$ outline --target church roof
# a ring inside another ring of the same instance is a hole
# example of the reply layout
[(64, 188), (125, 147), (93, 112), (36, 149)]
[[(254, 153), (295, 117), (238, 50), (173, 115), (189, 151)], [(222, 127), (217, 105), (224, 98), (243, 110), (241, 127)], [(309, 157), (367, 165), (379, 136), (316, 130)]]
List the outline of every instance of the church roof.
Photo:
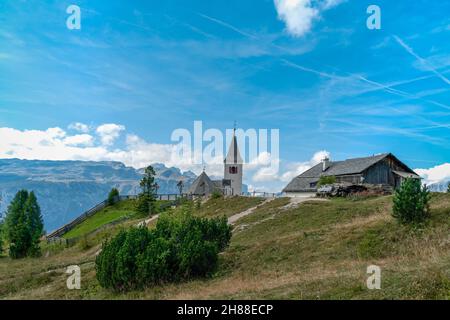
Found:
[(194, 181), (189, 189), (188, 193), (190, 194), (197, 195), (203, 195), (212, 193), (216, 188), (217, 188), (215, 183), (211, 180), (207, 174), (203, 171)]
[(233, 135), (227, 155), (225, 159), (225, 163), (230, 164), (241, 164), (244, 162), (243, 161), (238, 148), (237, 138), (236, 137), (235, 133), (234, 131)]

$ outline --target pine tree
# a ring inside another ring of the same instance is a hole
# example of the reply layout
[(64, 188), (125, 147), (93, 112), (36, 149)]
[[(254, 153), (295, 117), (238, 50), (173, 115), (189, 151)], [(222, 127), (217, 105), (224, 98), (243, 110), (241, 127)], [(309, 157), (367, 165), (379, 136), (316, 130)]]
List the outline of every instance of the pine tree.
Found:
[(108, 196), (108, 205), (114, 205), (114, 204), (117, 200), (120, 195), (119, 190), (116, 188), (112, 188)]
[(27, 256), (27, 251), (31, 244), (31, 237), (27, 227), (27, 221), (25, 213), (25, 207), (28, 197), (28, 192), (25, 190), (19, 190), (8, 207), (5, 220), (6, 232), (6, 237), (9, 243), (9, 254), (11, 258), (21, 258)]
[(40, 209), (34, 192), (29, 193), (25, 190), (21, 190), (16, 195), (8, 207), (5, 221), (6, 237), (9, 243), (9, 254), (11, 258), (22, 258), (28, 256), (36, 256), (40, 254), (39, 244), (39, 240), (43, 233), (43, 221)]
[(449, 181), (447, 189), (447, 193), (450, 193), (450, 183)]
[(37, 199), (33, 191), (29, 195), (27, 201), (25, 205), (25, 213), (27, 217), (27, 226), (28, 226), (31, 239), (31, 243), (27, 253), (30, 256), (40, 256), (40, 251), (39, 242), (41, 237), (44, 233), (44, 225), (42, 216), (40, 208), (38, 204)]
[(421, 186), (420, 180), (416, 179), (406, 179), (402, 184), (400, 188), (396, 190), (393, 200), (393, 217), (403, 224), (416, 223), (424, 222), (429, 216), (429, 203), (430, 195), (426, 186)]
[(184, 184), (182, 180), (179, 180), (177, 184), (177, 186), (179, 190), (179, 194), (182, 195), (183, 191)]
[(149, 215), (153, 214), (155, 210), (155, 204), (156, 198), (155, 198), (157, 191), (157, 185), (155, 182), (155, 176), (156, 174), (152, 166), (148, 166), (145, 170), (143, 178), (140, 182), (140, 186), (143, 192), (138, 196), (136, 208), (138, 212), (142, 214)]

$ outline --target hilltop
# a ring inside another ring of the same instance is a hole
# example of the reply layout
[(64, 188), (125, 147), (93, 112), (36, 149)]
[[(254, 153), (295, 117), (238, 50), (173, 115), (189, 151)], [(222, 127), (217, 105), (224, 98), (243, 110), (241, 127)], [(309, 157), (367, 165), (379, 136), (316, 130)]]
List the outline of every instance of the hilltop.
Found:
[[(35, 259), (26, 259), (13, 261), (6, 257), (0, 258), (0, 298), (5, 299), (162, 299), (450, 299), (450, 240), (448, 231), (450, 227), (450, 194), (433, 194), (431, 202), (431, 219), (426, 227), (418, 230), (399, 225), (391, 216), (391, 196), (361, 199), (334, 199), (327, 201), (309, 201), (302, 203), (291, 203), (289, 198), (280, 198), (270, 201), (264, 199), (237, 197), (225, 199), (210, 199), (195, 210), (195, 214), (208, 217), (224, 214), (229, 217), (252, 208), (251, 213), (236, 221), (230, 247), (221, 255), (219, 268), (212, 278), (152, 287), (145, 290), (119, 294), (101, 288), (95, 278), (94, 260), (103, 240), (113, 235), (121, 228), (128, 228), (143, 220), (133, 215), (131, 206), (125, 208), (130, 211), (129, 218), (121, 223), (86, 237), (71, 247), (43, 244), (43, 257)], [(82, 272), (82, 290), (67, 290), (65, 268), (73, 264), (80, 265)], [(367, 278), (366, 267), (372, 264), (380, 266), (382, 271), (382, 290), (367, 290), (365, 283)], [(114, 207), (109, 212), (116, 212), (121, 207)]]

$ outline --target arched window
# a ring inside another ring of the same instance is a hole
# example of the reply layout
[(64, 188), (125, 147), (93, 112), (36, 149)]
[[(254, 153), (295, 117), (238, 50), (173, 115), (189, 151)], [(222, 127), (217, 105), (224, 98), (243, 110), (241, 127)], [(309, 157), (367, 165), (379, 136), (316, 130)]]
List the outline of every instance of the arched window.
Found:
[(230, 167), (229, 168), (229, 173), (232, 174), (237, 174), (238, 172), (238, 168), (234, 166)]

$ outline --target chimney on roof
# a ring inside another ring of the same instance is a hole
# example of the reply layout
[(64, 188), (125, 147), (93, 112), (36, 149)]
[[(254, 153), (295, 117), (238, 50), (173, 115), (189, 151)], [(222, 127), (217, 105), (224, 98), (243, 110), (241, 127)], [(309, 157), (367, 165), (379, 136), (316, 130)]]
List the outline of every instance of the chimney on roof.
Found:
[(327, 170), (330, 166), (330, 161), (329, 157), (324, 157), (322, 160), (322, 170), (323, 172)]

